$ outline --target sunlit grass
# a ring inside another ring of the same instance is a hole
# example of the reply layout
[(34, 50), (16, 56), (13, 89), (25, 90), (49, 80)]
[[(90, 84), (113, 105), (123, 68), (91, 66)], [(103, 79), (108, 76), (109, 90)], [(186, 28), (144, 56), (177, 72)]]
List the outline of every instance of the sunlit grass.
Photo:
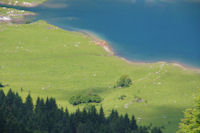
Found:
[[(167, 133), (174, 133), (178, 127), (178, 123), (183, 116), (182, 112), (186, 108), (191, 107), (197, 91), (200, 87), (200, 74), (191, 70), (184, 70), (172, 64), (166, 63), (138, 64), (131, 64), (122, 60), (115, 56), (111, 56), (99, 46), (95, 45), (93, 41), (88, 37), (80, 33), (65, 31), (41, 21), (35, 23), (26, 25), (0, 24), (0, 82), (8, 86), (2, 89), (7, 91), (11, 88), (25, 98), (30, 92), (35, 102), (37, 96), (44, 97), (55, 97), (60, 107), (65, 107), (67, 106), (70, 111), (74, 111), (78, 107), (83, 108), (85, 105), (74, 106), (70, 105), (68, 101), (73, 95), (91, 92), (98, 94), (104, 99), (98, 106), (103, 105), (107, 115), (112, 109), (116, 109), (121, 113), (135, 114), (139, 124), (147, 124), (152, 123), (156, 126), (165, 126)], [(113, 88), (113, 87), (122, 74), (128, 74), (134, 83), (128, 88)], [(140, 97), (143, 102), (136, 102), (134, 97)], [(123, 101), (118, 98), (122, 95), (127, 95)]]

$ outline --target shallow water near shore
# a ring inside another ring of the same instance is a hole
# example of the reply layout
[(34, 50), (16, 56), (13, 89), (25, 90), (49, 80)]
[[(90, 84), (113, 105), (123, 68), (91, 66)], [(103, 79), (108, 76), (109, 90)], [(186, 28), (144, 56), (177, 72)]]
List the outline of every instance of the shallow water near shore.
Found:
[(51, 0), (37, 7), (26, 9), (37, 13), (36, 20), (41, 19), (46, 21), (49, 23), (68, 30), (86, 30), (91, 31), (98, 35), (103, 39), (107, 40), (117, 55), (121, 56), (133, 61), (146, 61), (144, 62), (160, 61), (179, 62), (194, 67), (200, 68), (200, 1), (197, 1), (165, 0), (96, 0)]

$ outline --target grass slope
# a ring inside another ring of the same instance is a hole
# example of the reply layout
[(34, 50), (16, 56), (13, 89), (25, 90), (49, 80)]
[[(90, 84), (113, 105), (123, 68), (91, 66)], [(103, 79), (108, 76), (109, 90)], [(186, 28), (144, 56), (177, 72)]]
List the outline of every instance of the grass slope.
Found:
[[(200, 74), (190, 70), (185, 70), (172, 64), (166, 63), (140, 64), (131, 64), (122, 60), (115, 56), (111, 56), (99, 46), (95, 45), (90, 38), (80, 33), (65, 31), (41, 21), (35, 23), (26, 25), (2, 24), (0, 26), (0, 62), (0, 82), (9, 86), (3, 88), (6, 92), (10, 87), (24, 97), (30, 92), (34, 99), (38, 96), (45, 97), (55, 97), (58, 102), (59, 106), (68, 107), (70, 111), (74, 111), (79, 106), (72, 106), (67, 102), (72, 95), (93, 92), (104, 98), (102, 104), (108, 114), (113, 108), (122, 113), (135, 114), (139, 124), (145, 124), (152, 123), (157, 126), (165, 126), (165, 133), (174, 133), (183, 114), (184, 109), (190, 107), (193, 103), (193, 99), (200, 86)], [(128, 88), (113, 88), (116, 81), (122, 74), (127, 74), (133, 79), (133, 85)], [(138, 103), (134, 101), (134, 96), (141, 97), (145, 102)], [(125, 100), (119, 100), (120, 95), (126, 95)], [(20, 88), (24, 88), (22, 92)], [(84, 106), (80, 104), (80, 108)]]

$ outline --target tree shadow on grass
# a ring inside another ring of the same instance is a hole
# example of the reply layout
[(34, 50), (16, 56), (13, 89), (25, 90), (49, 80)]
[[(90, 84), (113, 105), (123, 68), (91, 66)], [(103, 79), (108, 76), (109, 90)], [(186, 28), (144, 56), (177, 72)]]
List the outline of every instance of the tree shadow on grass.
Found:
[(181, 106), (181, 107), (174, 105), (168, 105), (164, 106), (165, 105), (161, 106), (156, 106), (152, 107), (152, 111), (148, 113), (149, 112), (145, 112), (144, 119), (142, 121), (143, 124), (149, 124), (150, 121), (154, 126), (164, 127), (164, 133), (174, 133), (178, 130), (178, 126), (181, 120), (184, 116), (184, 113), (183, 113), (187, 107)]

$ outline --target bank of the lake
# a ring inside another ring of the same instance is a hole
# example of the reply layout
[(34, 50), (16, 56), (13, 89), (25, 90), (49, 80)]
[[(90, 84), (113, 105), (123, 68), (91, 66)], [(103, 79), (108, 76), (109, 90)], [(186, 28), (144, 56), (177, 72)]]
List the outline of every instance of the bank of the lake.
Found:
[(163, 60), (163, 61), (152, 62), (136, 61), (129, 60), (116, 54), (115, 52), (106, 40), (101, 39), (101, 37), (89, 31), (83, 30), (85, 31), (75, 31), (78, 32), (82, 33), (92, 39), (95, 44), (100, 46), (101, 47), (112, 56), (115, 56), (130, 64), (147, 64), (158, 63), (167, 64), (171, 64), (184, 70), (190, 70), (200, 73), (200, 68), (196, 67), (192, 67), (191, 65), (180, 63), (182, 62), (175, 62), (177, 61), (172, 62), (168, 62)]

